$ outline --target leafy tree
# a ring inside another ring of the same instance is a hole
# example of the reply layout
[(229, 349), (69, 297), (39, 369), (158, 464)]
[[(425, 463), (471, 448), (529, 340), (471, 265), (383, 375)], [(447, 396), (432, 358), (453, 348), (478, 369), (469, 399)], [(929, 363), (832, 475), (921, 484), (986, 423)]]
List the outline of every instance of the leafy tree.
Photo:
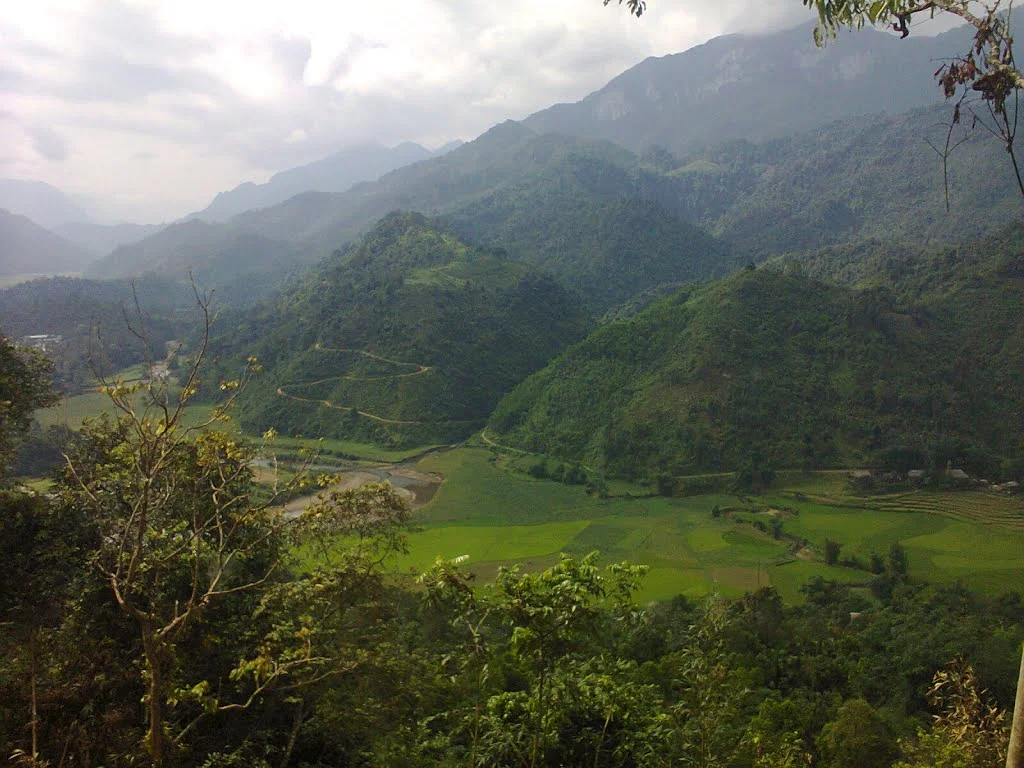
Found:
[(928, 701), (939, 711), (930, 730), (920, 730), (917, 740), (903, 745), (904, 758), (895, 768), (1000, 768), (1005, 764), (1007, 743), (1009, 736), (1008, 715), (987, 698), (985, 690), (979, 690), (979, 684), (972, 667), (960, 658), (935, 674)]
[(4, 476), (7, 468), (13, 459), (18, 441), (29, 428), (32, 413), (35, 409), (56, 403), (56, 396), (52, 391), (50, 379), (53, 367), (42, 354), (35, 350), (17, 347), (6, 337), (0, 334), (0, 479)]
[[(331, 492), (291, 524), (277, 500), (309, 482), (304, 468), (268, 498), (253, 496), (251, 467), (255, 450), (230, 433), (217, 429), (259, 365), (251, 358), (240, 380), (220, 383), (228, 398), (201, 424), (186, 426), (185, 409), (197, 390), (210, 324), (207, 306), (202, 302), (206, 334), (177, 396), (162, 382), (106, 382), (103, 387), (120, 416), (87, 423), (68, 454), (63, 479), (55, 488), (57, 509), (69, 515), (74, 509), (88, 515), (97, 534), (88, 560), (139, 639), (147, 728), (144, 745), (154, 766), (166, 765), (207, 716), (248, 709), (276, 687), (293, 688), (351, 668), (352, 662), (335, 652), (337, 632), (325, 617), (338, 617), (343, 595), (355, 592), (403, 542), (394, 532), (408, 508), (389, 486), (369, 486), (357, 492)], [(183, 650), (212, 614), (225, 611), (250, 615), (247, 630), (235, 633), (239, 656), (232, 670), (212, 668), (212, 681), (179, 663)], [(287, 568), (286, 555), (299, 541), (315, 541), (340, 531), (356, 542), (340, 561), (299, 577)]]
[(842, 546), (842, 544), (831, 539), (826, 539), (825, 544), (825, 562), (829, 565), (835, 565), (838, 561)]
[(896, 756), (896, 738), (891, 728), (879, 712), (864, 700), (853, 698), (844, 703), (835, 719), (824, 727), (819, 738), (819, 746), (824, 758), (822, 764), (827, 768), (846, 768), (851, 765), (860, 768), (887, 768)]
[[(626, 631), (643, 618), (631, 600), (645, 569), (620, 563), (603, 570), (596, 565), (596, 552), (578, 560), (564, 555), (558, 564), (538, 574), (525, 574), (516, 569), (501, 569), (493, 588), (477, 596), (457, 562), (439, 562), (422, 577), (431, 604), (448, 607), (465, 649), (460, 666), (472, 674), (471, 709), (454, 718), (450, 738), (467, 740), (470, 765), (545, 765), (558, 764), (629, 765), (655, 754), (657, 741), (664, 739), (665, 724), (653, 686), (638, 683), (636, 665), (601, 654), (601, 637), (609, 635), (609, 618)], [(502, 660), (522, 683), (492, 692), (484, 701), (479, 695), (491, 678), (494, 664)]]
[(662, 661), (662, 668), (667, 676), (674, 704), (671, 710), (674, 728), (670, 750), (683, 765), (705, 768), (730, 764), (742, 749), (743, 710), (752, 693), (750, 674), (730, 656), (727, 645), (727, 636), (735, 620), (730, 607), (724, 600), (716, 597), (710, 599), (703, 605), (696, 622), (690, 629), (688, 641), (683, 649)]
[(899, 578), (906, 578), (909, 571), (909, 559), (905, 547), (898, 542), (894, 542), (890, 548), (888, 559), (888, 570), (895, 576)]

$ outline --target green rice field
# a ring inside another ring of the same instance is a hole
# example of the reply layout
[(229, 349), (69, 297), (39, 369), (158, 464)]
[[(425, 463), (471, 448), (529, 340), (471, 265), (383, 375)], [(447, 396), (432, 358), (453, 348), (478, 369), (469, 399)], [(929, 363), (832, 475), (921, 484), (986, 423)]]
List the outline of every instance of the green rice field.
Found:
[[(841, 542), (844, 554), (867, 559), (873, 551), (885, 555), (894, 542), (902, 542), (909, 554), (912, 579), (939, 582), (961, 581), (970, 587), (993, 593), (1024, 589), (1024, 530), (992, 523), (990, 519), (1011, 519), (1024, 513), (1020, 499), (985, 493), (932, 492), (920, 495), (933, 507), (900, 506), (889, 496), (877, 502), (842, 497), (841, 473), (827, 473), (793, 482), (773, 495), (743, 500), (728, 494), (676, 498), (642, 497), (601, 499), (587, 495), (585, 488), (536, 479), (506, 469), (484, 449), (463, 448), (425, 457), (415, 465), (421, 470), (445, 473), (446, 479), (434, 498), (415, 515), (419, 530), (410, 537), (410, 552), (401, 558), (398, 568), (411, 574), (423, 571), (438, 557), (469, 556), (469, 566), (485, 581), (502, 565), (520, 563), (527, 568), (542, 568), (556, 561), (560, 552), (581, 555), (599, 549), (605, 562), (627, 560), (651, 567), (639, 599), (660, 601), (681, 594), (697, 597), (714, 591), (731, 597), (764, 586), (774, 586), (789, 603), (801, 601), (801, 587), (816, 576), (851, 584), (866, 584), (872, 577), (862, 570), (825, 564), (820, 557), (826, 538)], [(750, 521), (775, 515), (781, 506), (784, 537), (779, 540), (751, 526)], [(803, 499), (813, 492), (836, 495), (830, 502), (794, 499), (798, 487)], [(736, 513), (713, 518), (711, 511), (716, 505)], [(807, 539), (808, 546), (802, 549), (792, 539)]]

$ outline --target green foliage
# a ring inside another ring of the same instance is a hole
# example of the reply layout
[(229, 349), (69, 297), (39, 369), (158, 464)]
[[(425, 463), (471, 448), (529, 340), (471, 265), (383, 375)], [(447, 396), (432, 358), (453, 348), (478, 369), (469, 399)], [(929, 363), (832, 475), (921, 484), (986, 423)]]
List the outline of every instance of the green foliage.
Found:
[(258, 434), (272, 427), (285, 434), (353, 439), (393, 446), (456, 441), (480, 426), (501, 395), (590, 328), (583, 308), (552, 281), (494, 253), (475, 249), (416, 214), (395, 214), (383, 220), (356, 248), (337, 254), (281, 297), (238, 319), (214, 343), (222, 359), (219, 378), (228, 376), (235, 361), (255, 352), (268, 370), (243, 397), (239, 413), (242, 426)]
[(939, 256), (924, 260), (893, 290), (852, 290), (819, 283), (795, 271), (751, 270), (660, 302), (632, 318), (607, 324), (511, 392), (494, 411), (489, 428), (509, 444), (552, 456), (599, 465), (616, 475), (637, 478), (737, 470), (741, 487), (768, 486), (775, 469), (846, 466), (876, 462), (893, 469), (899, 455), (924, 460), (926, 469), (943, 467), (948, 460), (976, 475), (998, 477), (1001, 460), (1019, 455), (1024, 395), (1017, 372), (1024, 363), (1018, 318), (1024, 310), (1024, 293), (1016, 271), (1018, 234), (976, 245), (966, 266)]
[(897, 754), (895, 734), (882, 716), (864, 700), (853, 698), (844, 703), (837, 714), (836, 719), (826, 725), (819, 739), (819, 747), (823, 756), (823, 765), (829, 768), (844, 768), (855, 765), (867, 768), (885, 768), (890, 765)]
[(19, 348), (9, 339), (0, 334), (0, 488), (4, 484), (3, 480), (9, 465), (12, 461), (19, 441), (29, 429), (32, 412), (36, 409), (52, 404), (56, 399), (51, 387), (52, 364), (42, 355), (34, 350)]

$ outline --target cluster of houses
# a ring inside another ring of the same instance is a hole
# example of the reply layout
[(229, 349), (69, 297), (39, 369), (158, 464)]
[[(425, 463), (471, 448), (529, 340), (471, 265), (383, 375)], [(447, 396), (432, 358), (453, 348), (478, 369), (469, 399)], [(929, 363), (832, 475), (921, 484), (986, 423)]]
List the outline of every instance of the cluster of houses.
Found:
[[(909, 471), (904, 475), (897, 472), (882, 473), (876, 474), (869, 470), (855, 470), (850, 472), (848, 477), (852, 485), (857, 486), (868, 487), (879, 481), (890, 483), (900, 483), (905, 482), (915, 485), (922, 485), (934, 479), (932, 473), (922, 469), (914, 469)], [(942, 475), (956, 487), (985, 489), (1000, 493), (1013, 494), (1021, 492), (1022, 487), (1019, 481), (1010, 481), (998, 484), (986, 479), (973, 478), (961, 469), (947, 469)]]
[(49, 351), (64, 341), (61, 335), (42, 334), (23, 336), (20, 341), (21, 346), (37, 349), (44, 353)]

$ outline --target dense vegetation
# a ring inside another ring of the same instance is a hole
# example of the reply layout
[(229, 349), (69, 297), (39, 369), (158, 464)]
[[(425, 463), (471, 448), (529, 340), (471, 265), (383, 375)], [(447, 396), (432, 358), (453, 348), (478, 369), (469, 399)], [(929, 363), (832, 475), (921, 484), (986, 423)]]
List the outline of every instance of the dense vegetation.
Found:
[(267, 370), (246, 393), (239, 410), (242, 426), (259, 432), (272, 427), (283, 433), (371, 439), (387, 443), (454, 441), (480, 427), (501, 395), (589, 330), (590, 321), (578, 302), (549, 278), (533, 272), (500, 253), (475, 249), (417, 214), (395, 214), (386, 218), (356, 246), (325, 262), (279, 298), (260, 307), (236, 323), (226, 319), (225, 330), (215, 340), (222, 378), (233, 378), (232, 363), (255, 354)]
[[(55, 364), (55, 384), (63, 392), (74, 392), (93, 385), (96, 373), (108, 375), (137, 363), (166, 358), (166, 342), (184, 337), (195, 329), (195, 295), (191, 286), (163, 278), (151, 277), (134, 283), (126, 280), (102, 281), (67, 278), (39, 279), (0, 290), (0, 329), (14, 338), (42, 334), (62, 336), (62, 342), (50, 347), (47, 354)], [(142, 344), (128, 323), (138, 332), (145, 332), (149, 345)]]
[(815, 281), (797, 270), (751, 269), (723, 281), (681, 293), (628, 320), (607, 325), (522, 384), (499, 405), (489, 425), (509, 443), (565, 458), (592, 462), (624, 476), (682, 475), (703, 471), (744, 471), (755, 474), (771, 468), (847, 466), (872, 462), (884, 467), (896, 454), (922, 468), (962, 467), (973, 474), (998, 475), (1020, 458), (1019, 436), (1024, 428), (1021, 385), (1023, 296), (1018, 238), (1010, 234), (997, 251), (989, 241), (975, 248), (974, 259), (940, 258), (902, 265), (907, 277), (897, 290), (876, 289), (856, 291)]

